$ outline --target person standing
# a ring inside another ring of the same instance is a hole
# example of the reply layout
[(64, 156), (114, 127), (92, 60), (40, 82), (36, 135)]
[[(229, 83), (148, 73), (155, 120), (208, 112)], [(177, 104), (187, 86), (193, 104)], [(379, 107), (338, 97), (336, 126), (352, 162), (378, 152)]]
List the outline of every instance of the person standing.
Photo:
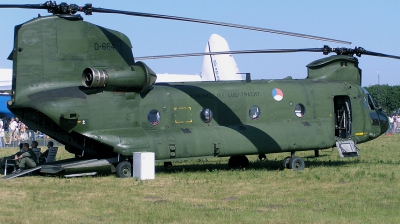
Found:
[(13, 116), (10, 121), (9, 128), (10, 135), (9, 136), (9, 142), (6, 144), (10, 145), (14, 138), (17, 138), (18, 142), (19, 145), (19, 140), (18, 129), (17, 131), (18, 123), (14, 120)]
[(0, 119), (0, 148), (3, 148), (3, 143), (5, 147), (6, 142), (7, 144), (5, 137), (4, 127), (4, 123), (2, 119)]
[(394, 129), (392, 128), (394, 127), (393, 116), (392, 115), (388, 117), (389, 119), (390, 128), (389, 129), (387, 133), (387, 135), (391, 135), (392, 134)]
[(395, 132), (397, 128), (398, 123), (397, 119), (397, 115), (394, 115), (393, 118), (393, 129), (392, 134), (395, 134)]
[(20, 140), (25, 141), (29, 140), (28, 139), (28, 136), (26, 131), (26, 127), (24, 123), (22, 122), (18, 123), (20, 124), (19, 126)]

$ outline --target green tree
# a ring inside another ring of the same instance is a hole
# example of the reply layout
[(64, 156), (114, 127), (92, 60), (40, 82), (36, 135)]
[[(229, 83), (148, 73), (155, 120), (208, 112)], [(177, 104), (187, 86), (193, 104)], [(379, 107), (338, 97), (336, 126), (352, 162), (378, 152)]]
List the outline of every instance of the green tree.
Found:
[(392, 113), (400, 109), (400, 86), (378, 85), (373, 85), (368, 87), (364, 87), (370, 94), (375, 104), (378, 108), (382, 108), (385, 112), (390, 113)]

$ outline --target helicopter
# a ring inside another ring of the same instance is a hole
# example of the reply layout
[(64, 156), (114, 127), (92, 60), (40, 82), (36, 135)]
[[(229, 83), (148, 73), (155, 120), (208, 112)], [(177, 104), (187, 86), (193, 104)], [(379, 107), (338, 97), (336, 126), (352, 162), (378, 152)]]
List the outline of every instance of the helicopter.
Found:
[(305, 166), (303, 159), (296, 156), (294, 152), (330, 148), (337, 145), (341, 157), (359, 156), (356, 144), (373, 140), (388, 130), (388, 117), (375, 106), (370, 95), (361, 85), (361, 73), (356, 56), (367, 55), (400, 59), (400, 57), (369, 51), (362, 48), (333, 48), (326, 46), (322, 48), (254, 50), (167, 55), (144, 57), (140, 60), (161, 58), (229, 54), (268, 53), (321, 52), (325, 55), (332, 53), (337, 54), (314, 61), (307, 65), (308, 76), (304, 79), (287, 78), (268, 80), (252, 80), (250, 74), (246, 74), (246, 79), (241, 81), (163, 83), (155, 84), (157, 77), (154, 71), (143, 62), (133, 57), (130, 39), (123, 33), (86, 22), (77, 12), (82, 12), (87, 15), (94, 13), (111, 13), (210, 24), (340, 43), (350, 42), (295, 33), (205, 20), (92, 7), (91, 3), (83, 6), (48, 1), (43, 4), (17, 5), (0, 5), (0, 8), (10, 8), (45, 9), (54, 15), (40, 16), (15, 27), (14, 48), (8, 59), (13, 60), (12, 99), (7, 103), (10, 111), (28, 126), (43, 132), (64, 145), (66, 150), (82, 158), (119, 158), (110, 162), (118, 177), (130, 177), (132, 173), (132, 153), (137, 152), (154, 152), (156, 161), (163, 162), (167, 166), (176, 160), (218, 157), (230, 157), (228, 163), (229, 167), (246, 167), (250, 164), (247, 155), (258, 155), (261, 161), (270, 153), (286, 153), (291, 154), (283, 160), (283, 167), (301, 171)]

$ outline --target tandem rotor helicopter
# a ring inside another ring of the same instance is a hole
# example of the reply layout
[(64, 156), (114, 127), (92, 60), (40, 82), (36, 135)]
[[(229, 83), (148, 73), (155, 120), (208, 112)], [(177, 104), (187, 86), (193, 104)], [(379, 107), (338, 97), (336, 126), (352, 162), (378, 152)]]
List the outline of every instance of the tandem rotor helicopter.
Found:
[[(354, 49), (329, 47), (297, 49), (254, 50), (154, 56), (133, 58), (130, 39), (123, 33), (86, 22), (77, 12), (82, 12), (87, 15), (94, 13), (111, 13), (210, 24), (340, 43), (349, 42), (308, 35), (234, 24), (172, 16), (92, 7), (91, 3), (83, 6), (48, 1), (43, 4), (16, 5), (1, 4), (0, 8), (44, 9), (53, 15), (38, 17), (15, 27), (14, 47), (8, 59), (13, 61), (12, 99), (8, 102), (8, 109), (31, 128), (39, 130), (65, 145), (65, 149), (78, 157), (74, 162), (81, 165), (74, 167), (73, 172), (88, 172), (81, 164), (107, 165), (120, 177), (130, 177), (132, 173), (132, 153), (145, 151), (154, 152), (156, 160), (168, 165), (177, 160), (216, 157), (229, 157), (229, 167), (245, 167), (250, 165), (246, 155), (258, 155), (260, 159), (265, 159), (268, 153), (286, 153), (290, 155), (283, 160), (283, 167), (301, 171), (305, 166), (304, 161), (295, 155), (296, 151), (317, 150), (337, 146), (341, 157), (359, 156), (356, 144), (372, 140), (383, 134), (388, 128), (388, 117), (375, 106), (370, 95), (361, 85), (361, 73), (356, 56), (367, 55), (400, 59), (400, 57), (368, 51), (358, 46)], [(302, 79), (251, 80), (250, 74), (242, 81), (167, 83), (155, 84), (156, 74), (144, 63), (137, 60), (219, 54), (265, 53), (289, 53), (293, 52), (321, 52), (325, 55), (332, 53), (337, 54), (314, 61), (307, 65), (307, 77)], [(41, 174), (68, 172), (69, 166), (44, 166), (39, 167)]]

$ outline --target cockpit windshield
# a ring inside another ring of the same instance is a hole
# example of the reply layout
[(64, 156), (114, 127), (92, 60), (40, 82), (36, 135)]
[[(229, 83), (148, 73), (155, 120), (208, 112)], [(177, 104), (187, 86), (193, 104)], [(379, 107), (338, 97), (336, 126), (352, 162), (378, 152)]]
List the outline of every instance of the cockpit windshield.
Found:
[(366, 89), (362, 88), (364, 95), (364, 102), (366, 106), (367, 109), (370, 110), (375, 110), (376, 108), (373, 101), (371, 96)]

